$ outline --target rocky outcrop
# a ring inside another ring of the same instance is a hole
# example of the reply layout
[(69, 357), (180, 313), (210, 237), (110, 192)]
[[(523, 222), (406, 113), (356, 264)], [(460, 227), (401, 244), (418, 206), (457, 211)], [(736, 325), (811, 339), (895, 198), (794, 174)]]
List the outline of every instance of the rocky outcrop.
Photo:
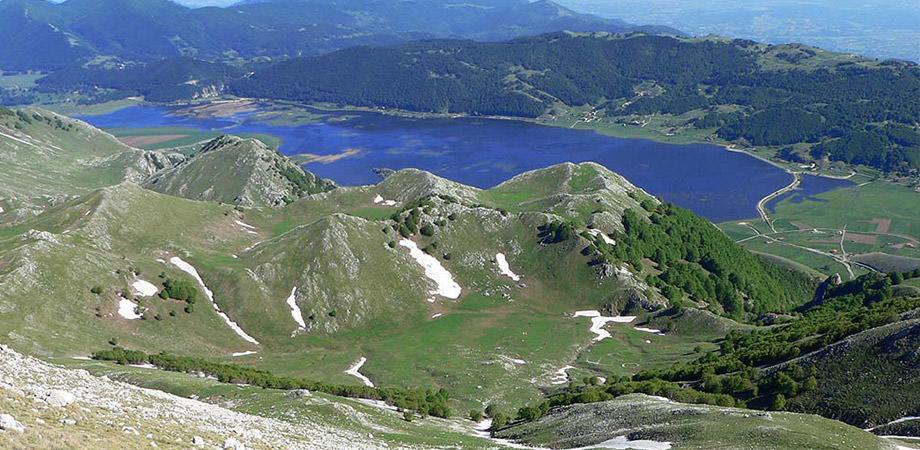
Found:
[(5, 346), (0, 346), (0, 431), (0, 448), (44, 448), (92, 442), (92, 448), (147, 448), (165, 446), (172, 448), (259, 448), (332, 449), (351, 448), (359, 441), (362, 448), (386, 448), (364, 435), (320, 425), (301, 417), (296, 423), (239, 413), (214, 405), (94, 376), (83, 370), (69, 370), (22, 355)]

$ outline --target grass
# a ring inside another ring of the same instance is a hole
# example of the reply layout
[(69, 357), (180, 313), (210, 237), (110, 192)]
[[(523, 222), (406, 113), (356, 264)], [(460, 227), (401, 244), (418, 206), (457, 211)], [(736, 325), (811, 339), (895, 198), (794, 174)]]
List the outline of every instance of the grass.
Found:
[[(920, 258), (920, 193), (899, 184), (882, 181), (876, 181), (868, 184), (848, 186), (820, 194), (813, 199), (803, 199), (796, 202), (789, 198), (779, 202), (771, 216), (779, 233), (773, 236), (787, 243), (840, 254), (840, 232), (845, 227), (850, 238), (844, 241), (844, 247), (848, 254), (855, 255), (879, 253), (909, 258)], [(755, 238), (742, 242), (749, 250), (776, 256), (817, 270), (825, 274), (846, 273), (845, 268), (831, 258), (779, 243), (768, 243), (762, 238)], [(748, 226), (734, 222), (720, 224), (720, 228), (737, 241), (755, 235)], [(772, 233), (761, 221), (752, 219), (747, 223), (764, 233)], [(872, 221), (876, 219), (890, 219), (890, 227), (886, 230)], [(865, 269), (856, 269), (857, 274), (865, 273)]]
[[(152, 128), (114, 128), (105, 130), (122, 140), (140, 148), (148, 150), (157, 150), (177, 148), (189, 148), (201, 143), (215, 138), (225, 134), (218, 131), (201, 130), (192, 128), (176, 127), (154, 127)], [(238, 136), (258, 139), (270, 147), (277, 148), (281, 142), (279, 138), (265, 134), (251, 133), (243, 133)]]
[(44, 76), (43, 74), (30, 73), (26, 74), (7, 75), (0, 72), (0, 89), (15, 89), (20, 90), (29, 89), (36, 86), (36, 81)]

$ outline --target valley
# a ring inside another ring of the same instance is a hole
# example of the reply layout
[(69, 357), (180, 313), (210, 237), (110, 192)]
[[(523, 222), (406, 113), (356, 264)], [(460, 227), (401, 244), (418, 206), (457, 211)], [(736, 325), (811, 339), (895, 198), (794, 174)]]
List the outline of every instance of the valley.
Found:
[[(300, 169), (259, 140), (224, 136), (181, 152), (135, 149), (88, 125), (37, 108), (5, 116), (3, 148), (12, 153), (84, 141), (81, 160), (53, 159), (62, 176), (99, 179), (88, 174), (113, 173), (110, 185), (70, 184), (69, 195), (53, 201), (34, 195), (28, 184), (46, 163), (21, 159), (15, 172), (5, 171), (4, 226), (0, 231), (0, 283), (4, 288), (0, 329), (13, 348), (57, 363), (261, 415), (278, 406), (283, 393), (240, 391), (233, 383), (265, 387), (306, 386), (332, 404), (349, 405), (368, 417), (351, 426), (398, 446), (438, 446), (446, 441), (489, 447), (461, 417), (490, 405), (506, 415), (546, 397), (605, 383), (613, 389), (623, 380), (704, 359), (718, 351), (724, 335), (752, 329), (761, 313), (791, 311), (819, 281), (748, 254), (726, 236), (689, 212), (664, 205), (622, 177), (595, 163), (566, 163), (521, 173), (487, 189), (464, 185), (415, 168), (390, 171), (376, 184), (340, 187)], [(333, 412), (310, 404), (289, 407), (334, 425), (354, 420), (355, 412)], [(143, 351), (124, 369), (100, 361), (112, 346)], [(406, 423), (393, 411), (351, 404), (347, 397), (385, 401), (417, 417)], [(777, 233), (785, 226), (786, 209), (801, 204), (782, 195), (775, 208)], [(689, 444), (696, 439), (680, 432), (656, 437), (653, 441)], [(875, 220), (894, 234), (914, 233), (895, 218), (890, 222)], [(801, 203), (841, 190), (811, 190)], [(762, 163), (743, 155), (713, 148), (716, 154)], [(720, 259), (693, 262), (697, 251)], [(358, 122), (386, 129), (385, 122)], [(156, 367), (199, 375), (157, 371)]]
[[(723, 449), (920, 450), (920, 68), (917, 63), (834, 52), (804, 44), (691, 35), (666, 26), (636, 24), (569, 9), (551, 0), (0, 0), (0, 263), (0, 449), (423, 449), (638, 450)], [(725, 24), (726, 36), (752, 24)]]

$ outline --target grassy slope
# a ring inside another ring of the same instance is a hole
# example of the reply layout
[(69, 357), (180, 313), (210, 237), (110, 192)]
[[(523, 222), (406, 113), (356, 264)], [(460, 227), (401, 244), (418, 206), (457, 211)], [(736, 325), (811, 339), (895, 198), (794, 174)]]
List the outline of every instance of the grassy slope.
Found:
[(639, 394), (632, 394), (606, 402), (560, 408), (537, 422), (527, 423), (505, 429), (499, 433), (499, 437), (520, 439), (529, 444), (554, 448), (593, 445), (623, 435), (633, 440), (644, 439), (672, 443), (674, 448), (731, 449), (736, 448), (761, 449), (790, 449), (797, 448), (820, 449), (892, 449), (890, 443), (857, 428), (817, 416), (786, 413), (765, 413), (733, 408), (681, 404)]

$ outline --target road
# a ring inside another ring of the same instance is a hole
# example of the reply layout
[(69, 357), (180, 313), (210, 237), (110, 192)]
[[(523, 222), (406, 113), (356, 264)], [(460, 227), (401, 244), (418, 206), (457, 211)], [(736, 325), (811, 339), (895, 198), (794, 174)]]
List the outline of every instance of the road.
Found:
[(797, 188), (801, 184), (802, 178), (802, 174), (799, 172), (790, 172), (793, 176), (793, 181), (788, 185), (768, 195), (762, 199), (760, 201), (757, 205), (757, 211), (762, 219), (771, 229), (773, 233), (777, 232), (771, 219), (770, 219), (765, 206), (772, 200), (784, 194)]

